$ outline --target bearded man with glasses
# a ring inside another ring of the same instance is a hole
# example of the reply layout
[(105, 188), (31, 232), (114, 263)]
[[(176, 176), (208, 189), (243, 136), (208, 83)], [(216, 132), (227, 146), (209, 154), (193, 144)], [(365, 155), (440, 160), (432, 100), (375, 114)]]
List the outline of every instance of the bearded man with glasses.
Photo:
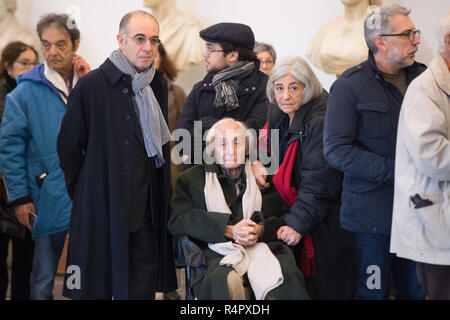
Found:
[(425, 65), (413, 61), (420, 42), (420, 34), (409, 17), (410, 10), (395, 4), (374, 9), (367, 17), (364, 24), (365, 39), (369, 49), (368, 60), (344, 72), (331, 88), (327, 108), (324, 131), (324, 155), (330, 165), (343, 172), (344, 176), (340, 220), (343, 228), (353, 232), (357, 245), (357, 256), (358, 270), (356, 299), (386, 299), (390, 298), (391, 274), (397, 299), (423, 299), (424, 295), (417, 281), (415, 262), (400, 258), (389, 252), (394, 192), (394, 170), (397, 130), (400, 108), (407, 88), (411, 81), (425, 70)]
[(117, 38), (119, 48), (97, 69), (84, 78), (74, 90), (69, 100), (67, 112), (63, 120), (58, 140), (58, 150), (61, 166), (65, 175), (68, 192), (73, 201), (72, 219), (68, 252), (68, 271), (64, 285), (63, 295), (73, 299), (155, 299), (155, 292), (170, 292), (177, 288), (171, 238), (167, 230), (170, 190), (170, 163), (169, 150), (170, 134), (167, 123), (168, 109), (168, 87), (162, 73), (156, 70), (154, 63), (159, 43), (159, 25), (155, 17), (144, 11), (134, 11), (125, 15), (121, 21)]

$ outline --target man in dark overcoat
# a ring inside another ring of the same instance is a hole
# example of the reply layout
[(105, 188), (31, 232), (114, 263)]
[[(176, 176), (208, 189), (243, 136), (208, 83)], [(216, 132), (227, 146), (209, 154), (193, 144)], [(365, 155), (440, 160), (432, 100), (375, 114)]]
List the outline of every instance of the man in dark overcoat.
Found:
[(133, 11), (122, 17), (118, 39), (119, 47), (100, 67), (87, 75), (72, 92), (58, 138), (58, 151), (69, 194), (73, 202), (66, 276), (62, 295), (74, 299), (154, 299), (156, 291), (168, 292), (177, 289), (171, 239), (166, 227), (170, 194), (170, 169), (169, 146), (170, 134), (167, 127), (168, 89), (162, 74), (154, 69), (154, 60), (160, 40), (158, 22), (153, 16), (143, 11)]

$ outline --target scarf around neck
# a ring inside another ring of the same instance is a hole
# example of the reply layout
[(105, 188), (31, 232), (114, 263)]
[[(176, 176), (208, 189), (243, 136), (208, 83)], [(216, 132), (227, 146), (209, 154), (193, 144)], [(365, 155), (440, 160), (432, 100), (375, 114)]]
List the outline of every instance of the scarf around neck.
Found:
[(155, 157), (156, 168), (161, 168), (165, 162), (162, 151), (162, 146), (171, 140), (171, 135), (163, 115), (159, 104), (150, 85), (156, 72), (154, 64), (149, 68), (139, 73), (135, 69), (129, 61), (123, 54), (121, 50), (117, 49), (110, 55), (109, 59), (120, 71), (132, 77), (132, 87), (139, 113), (139, 118), (145, 145), (148, 157)]
[(252, 73), (256, 66), (255, 62), (243, 61), (239, 61), (239, 62), (231, 66), (220, 71), (213, 76), (212, 83), (216, 91), (216, 95), (215, 97), (214, 104), (216, 107), (225, 106), (227, 111), (228, 112), (238, 108), (240, 106), (238, 98), (236, 92), (241, 79)]
[[(59, 91), (61, 98), (66, 105), (67, 103), (68, 97), (70, 93), (70, 91), (68, 87), (67, 86), (66, 80), (62, 78), (62, 76), (55, 70), (49, 67), (45, 61), (44, 63), (44, 74), (46, 79)], [(73, 71), (72, 80), (72, 88), (76, 86), (78, 80), (78, 76), (75, 71), (74, 73)]]

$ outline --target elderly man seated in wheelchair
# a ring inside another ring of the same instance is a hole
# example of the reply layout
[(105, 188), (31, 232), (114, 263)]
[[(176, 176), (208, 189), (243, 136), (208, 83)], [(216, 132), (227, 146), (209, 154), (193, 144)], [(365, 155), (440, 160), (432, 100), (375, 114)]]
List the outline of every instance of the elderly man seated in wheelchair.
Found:
[(172, 213), (168, 226), (171, 233), (175, 236), (188, 236), (200, 249), (204, 258), (205, 272), (193, 285), (194, 295), (199, 299), (231, 300), (266, 299), (310, 299), (304, 287), (303, 275), (297, 267), (291, 249), (276, 237), (278, 229), (285, 224), (280, 215), (281, 199), (275, 189), (270, 188), (261, 191), (258, 186), (248, 158), (249, 151), (254, 140), (243, 124), (232, 119), (224, 119), (217, 122), (209, 131), (206, 138), (206, 153), (209, 157), (208, 164), (197, 165), (181, 173), (177, 181), (172, 204)]

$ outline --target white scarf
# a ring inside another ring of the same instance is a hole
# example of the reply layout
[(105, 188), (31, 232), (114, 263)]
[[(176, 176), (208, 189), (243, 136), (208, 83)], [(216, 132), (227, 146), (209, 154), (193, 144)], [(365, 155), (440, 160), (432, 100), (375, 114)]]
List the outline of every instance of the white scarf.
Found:
[[(67, 104), (67, 97), (69, 96), (69, 92), (65, 81), (59, 73), (53, 69), (52, 69), (48, 66), (46, 62), (44, 64), (44, 74), (48, 81), (50, 81), (60, 92), (64, 92), (65, 96), (61, 93), (60, 94), (61, 97), (65, 104)], [(73, 74), (72, 87), (74, 89), (76, 85), (78, 80), (78, 76), (75, 71)]]
[[(280, 264), (266, 243), (258, 242), (255, 246), (249, 247), (244, 247), (231, 241), (228, 242), (209, 244), (210, 249), (220, 254), (225, 256), (219, 264), (232, 266), (241, 277), (247, 272), (250, 284), (257, 300), (263, 300), (269, 291), (277, 287), (282, 284), (284, 280)], [(227, 204), (220, 184), (217, 178), (217, 172), (205, 172), (205, 179), (206, 181), (204, 191), (207, 209), (209, 212), (218, 212), (231, 214), (231, 211)], [(243, 219), (250, 219), (251, 215), (256, 211), (261, 211), (262, 203), (262, 196), (253, 173), (251, 166), (248, 159), (245, 166), (246, 182), (246, 189), (242, 199)]]

